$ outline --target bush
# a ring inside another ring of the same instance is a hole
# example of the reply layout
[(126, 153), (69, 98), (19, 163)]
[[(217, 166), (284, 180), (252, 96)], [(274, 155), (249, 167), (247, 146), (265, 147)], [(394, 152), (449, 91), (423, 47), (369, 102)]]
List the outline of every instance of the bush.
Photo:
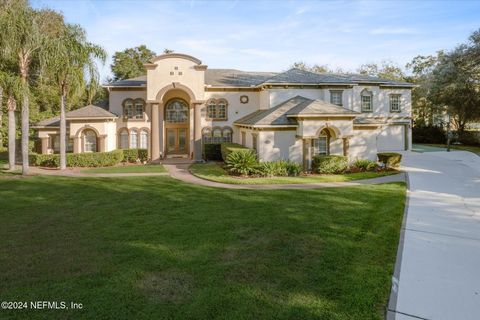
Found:
[[(115, 165), (119, 163), (123, 160), (123, 154), (122, 150), (115, 150), (110, 152), (81, 153), (69, 153), (66, 155), (67, 165), (69, 167), (100, 167), (111, 166)], [(29, 157), (30, 163), (35, 166), (54, 167), (58, 167), (60, 158), (58, 154), (41, 154), (31, 153)]]
[(400, 164), (402, 157), (402, 155), (398, 153), (392, 152), (388, 152), (384, 153), (377, 153), (378, 160), (384, 164), (386, 168), (393, 167), (398, 167)]
[(251, 149), (245, 147), (239, 144), (224, 142), (226, 143), (221, 143), (221, 155), (222, 159), (226, 162), (228, 157), (230, 153), (239, 151), (240, 152), (251, 151)]
[(264, 176), (296, 176), (300, 174), (302, 170), (301, 166), (297, 163), (285, 160), (278, 160), (280, 161), (268, 162), (263, 162), (258, 165), (257, 170), (257, 174)]
[(374, 161), (367, 159), (358, 159), (356, 160), (355, 160), (352, 167), (357, 169), (361, 171), (371, 171), (375, 170), (378, 166), (378, 164)]
[(480, 144), (480, 135), (478, 132), (474, 131), (464, 131), (462, 132), (456, 132), (456, 139), (453, 139), (465, 145), (475, 146)]
[(346, 156), (332, 155), (326, 156), (318, 155), (313, 157), (312, 169), (314, 173), (329, 174), (333, 174), (342, 173), (346, 171), (348, 167), (348, 159)]
[(442, 127), (438, 126), (414, 126), (412, 129), (412, 137), (413, 143), (422, 143), (441, 144), (446, 143), (446, 133)]
[(246, 175), (253, 174), (257, 172), (258, 165), (257, 156), (253, 150), (244, 150), (240, 151), (236, 151), (229, 153), (226, 162), (227, 167), (230, 172), (236, 174), (242, 175)]
[(203, 152), (205, 160), (222, 161), (221, 144), (217, 143), (206, 143), (208, 144), (203, 144)]
[(123, 160), (126, 162), (132, 163), (136, 163), (138, 159), (140, 162), (144, 162), (148, 160), (148, 150), (146, 149), (122, 149), (123, 155)]

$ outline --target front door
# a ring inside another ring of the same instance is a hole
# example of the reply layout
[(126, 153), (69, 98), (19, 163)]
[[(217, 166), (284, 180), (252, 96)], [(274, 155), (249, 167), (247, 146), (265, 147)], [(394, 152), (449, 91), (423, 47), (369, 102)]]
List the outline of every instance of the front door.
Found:
[(188, 154), (188, 128), (167, 128), (166, 130), (167, 150), (167, 154)]

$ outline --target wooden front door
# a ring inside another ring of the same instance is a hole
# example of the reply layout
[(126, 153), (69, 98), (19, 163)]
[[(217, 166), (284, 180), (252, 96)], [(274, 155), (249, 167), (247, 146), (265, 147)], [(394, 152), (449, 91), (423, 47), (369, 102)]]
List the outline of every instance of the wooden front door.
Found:
[(188, 154), (188, 128), (184, 127), (171, 127), (166, 129), (167, 153), (168, 154)]

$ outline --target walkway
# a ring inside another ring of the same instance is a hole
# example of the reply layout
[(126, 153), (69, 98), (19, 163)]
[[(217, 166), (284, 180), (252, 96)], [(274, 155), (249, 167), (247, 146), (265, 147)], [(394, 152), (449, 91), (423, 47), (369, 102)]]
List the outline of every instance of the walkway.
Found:
[(231, 189), (258, 189), (265, 190), (288, 189), (309, 189), (335, 187), (343, 187), (356, 186), (370, 184), (376, 184), (392, 182), (405, 181), (405, 175), (404, 173), (376, 178), (360, 180), (353, 182), (331, 182), (319, 183), (297, 184), (281, 184), (259, 185), (250, 185), (246, 184), (240, 185), (220, 183), (199, 178), (191, 174), (188, 169), (189, 165), (187, 164), (174, 164), (170, 165), (164, 165), (164, 166), (173, 178), (180, 180), (184, 182), (204, 186)]
[(453, 152), (404, 153), (403, 165), (409, 176), (408, 210), (403, 230), (394, 278), (395, 283), (389, 305), (388, 319), (464, 319), (480, 319), (480, 157), (472, 153), (463, 151), (451, 151)]

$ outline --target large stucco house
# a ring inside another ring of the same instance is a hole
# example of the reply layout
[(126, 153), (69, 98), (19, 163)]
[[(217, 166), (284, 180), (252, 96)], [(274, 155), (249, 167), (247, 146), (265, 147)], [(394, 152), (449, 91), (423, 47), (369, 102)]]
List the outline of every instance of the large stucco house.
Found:
[[(158, 56), (146, 65), (147, 75), (104, 85), (109, 91), (108, 109), (90, 105), (67, 113), (68, 149), (72, 152), (109, 151), (120, 148), (147, 148), (152, 162), (173, 157), (182, 157), (198, 160), (202, 160), (202, 144), (230, 141), (255, 149), (261, 161), (287, 159), (301, 163), (308, 169), (312, 157), (316, 154), (334, 154), (347, 155), (350, 159), (363, 158), (376, 159), (376, 152), (407, 150), (411, 148), (411, 92), (412, 84), (359, 75), (345, 74), (321, 74), (295, 69), (280, 73), (266, 72), (247, 72), (230, 69), (210, 69), (198, 59), (189, 55), (173, 53)], [(38, 123), (36, 127), (41, 143), (41, 152), (46, 153), (57, 152), (59, 143), (59, 118), (52, 118)]]

